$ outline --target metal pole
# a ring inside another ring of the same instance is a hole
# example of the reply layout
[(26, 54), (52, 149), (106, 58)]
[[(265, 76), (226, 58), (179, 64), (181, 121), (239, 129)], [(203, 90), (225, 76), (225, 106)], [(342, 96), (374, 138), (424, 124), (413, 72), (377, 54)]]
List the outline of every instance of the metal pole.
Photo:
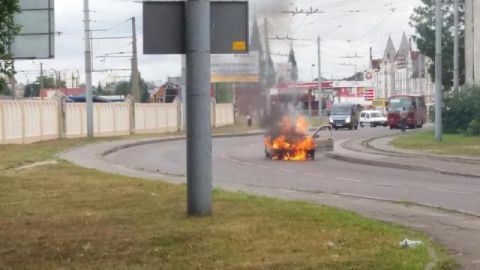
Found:
[(454, 68), (453, 81), (453, 85), (454, 91), (459, 91), (459, 0), (454, 0)]
[(92, 65), (91, 40), (89, 8), (89, 0), (84, 0), (84, 28), (85, 34), (84, 32), (85, 38), (85, 60), (86, 90), (86, 100), (87, 122), (87, 136), (91, 138), (95, 137), (94, 136), (93, 115), (93, 105), (92, 82)]
[(15, 72), (15, 62), (16, 61), (12, 60), (12, 68), (11, 85), (11, 91), (12, 99), (15, 100), (16, 98), (16, 89)]
[(442, 77), (442, 29), (442, 0), (436, 0), (436, 46), (435, 69), (435, 131), (435, 138), (438, 142), (442, 140), (442, 106), (443, 100)]
[(40, 79), (39, 84), (40, 86), (39, 93), (41, 97), (41, 100), (44, 100), (44, 94), (43, 89), (44, 85), (43, 70), (43, 63), (40, 63)]
[(319, 116), (322, 117), (323, 117), (323, 103), (322, 84), (323, 80), (322, 77), (322, 73), (321, 54), (321, 39), (319, 35), (318, 37), (318, 86), (319, 106)]
[(201, 216), (210, 215), (212, 210), (212, 149), (211, 126), (210, 69), (210, 34), (210, 0), (188, 0), (185, 5), (186, 23), (186, 53), (187, 75), (187, 141), (187, 194), (188, 214), (192, 216)]
[(135, 102), (141, 102), (140, 83), (139, 73), (138, 68), (138, 59), (137, 46), (136, 25), (136, 21), (135, 17), (131, 17), (132, 25), (132, 75), (131, 82), (132, 92)]
[(271, 111), (271, 102), (270, 83), (270, 73), (271, 75), (270, 66), (271, 57), (270, 54), (270, 49), (268, 37), (269, 37), (268, 26), (268, 20), (266, 17), (264, 21), (265, 37), (266, 56), (265, 61), (266, 62), (265, 69), (265, 83), (266, 101), (266, 105), (267, 115), (270, 115)]

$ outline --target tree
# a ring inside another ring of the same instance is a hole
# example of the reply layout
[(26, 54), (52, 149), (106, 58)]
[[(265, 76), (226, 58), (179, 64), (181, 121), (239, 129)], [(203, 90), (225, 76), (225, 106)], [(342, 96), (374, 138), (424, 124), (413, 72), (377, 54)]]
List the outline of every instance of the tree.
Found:
[[(436, 26), (435, 11), (435, 0), (421, 0), (422, 5), (415, 8), (410, 20), (410, 25), (415, 28), (416, 32), (413, 38), (417, 45), (418, 50), (423, 54), (435, 61), (435, 30)], [(442, 84), (449, 90), (453, 84), (453, 77), (454, 31), (454, 17), (453, 8), (454, 4), (453, 0), (445, 0), (442, 8), (443, 12), (442, 45), (442, 78), (443, 76)], [(459, 21), (459, 66), (460, 82), (465, 82), (465, 53), (464, 32), (465, 10), (464, 1), (460, 0)], [(435, 77), (435, 69), (433, 64), (429, 71), (433, 80)]]
[(15, 14), (19, 12), (20, 8), (17, 0), (2, 0), (0, 7), (0, 94), (6, 86), (6, 82), (5, 77), (11, 77), (14, 75), (13, 66), (13, 61), (8, 51), (9, 44), (10, 44), (13, 38), (20, 30), (19, 26), (14, 23), (14, 18)]
[(122, 81), (117, 84), (115, 88), (115, 95), (121, 95), (126, 96), (130, 94), (131, 94), (131, 85), (129, 81)]
[(59, 80), (55, 80), (55, 78), (49, 76), (45, 76), (41, 77), (39, 76), (34, 83), (29, 84), (25, 86), (24, 97), (36, 97), (40, 96), (40, 81), (42, 80), (44, 89), (53, 88), (58, 88), (56, 87), (62, 88), (66, 86), (66, 82), (64, 81)]

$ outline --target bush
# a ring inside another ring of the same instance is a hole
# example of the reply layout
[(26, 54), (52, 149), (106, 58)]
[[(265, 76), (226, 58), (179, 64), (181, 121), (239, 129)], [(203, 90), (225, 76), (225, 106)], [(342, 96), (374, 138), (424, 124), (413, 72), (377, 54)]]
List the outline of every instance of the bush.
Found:
[(466, 133), (468, 134), (466, 135), (476, 136), (480, 135), (480, 118), (476, 118), (470, 123)]
[(471, 86), (461, 90), (460, 93), (454, 93), (445, 98), (445, 104), (443, 110), (443, 123), (444, 131), (447, 133), (459, 134), (460, 133), (465, 134), (480, 135), (480, 132), (476, 132), (480, 125), (480, 86)]

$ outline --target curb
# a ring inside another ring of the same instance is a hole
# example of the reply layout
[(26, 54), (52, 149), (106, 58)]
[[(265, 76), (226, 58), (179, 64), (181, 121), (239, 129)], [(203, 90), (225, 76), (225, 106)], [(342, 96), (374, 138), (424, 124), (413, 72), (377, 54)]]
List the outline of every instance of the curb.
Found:
[[(187, 139), (185, 135), (181, 135), (179, 136), (175, 136), (156, 139), (147, 140), (134, 142), (120, 145), (99, 153), (99, 156), (103, 158), (109, 155), (119, 151), (134, 147), (147, 145), (161, 143), (176, 141)], [(266, 132), (262, 131), (259, 131), (257, 132), (246, 133), (232, 134), (222, 134), (212, 135), (212, 138), (217, 138), (215, 139), (224, 138), (247, 137), (249, 137), (262, 135)]]
[(446, 175), (459, 176), (463, 177), (476, 178), (480, 178), (480, 175), (460, 173), (448, 171), (432, 168), (398, 163), (381, 161), (361, 159), (362, 158), (357, 158), (345, 155), (338, 154), (332, 153), (325, 153), (325, 157), (326, 156), (333, 159), (347, 162), (352, 163), (361, 164), (379, 167), (385, 167), (398, 169), (433, 172)]

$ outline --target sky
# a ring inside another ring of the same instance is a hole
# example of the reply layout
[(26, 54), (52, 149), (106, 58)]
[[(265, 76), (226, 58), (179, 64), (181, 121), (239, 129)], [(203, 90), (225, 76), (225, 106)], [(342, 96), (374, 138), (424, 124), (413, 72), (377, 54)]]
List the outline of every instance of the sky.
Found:
[[(419, 0), (250, 0), (250, 18), (255, 13), (262, 24), (266, 16), (269, 20), (270, 37), (291, 37), (299, 40), (293, 42), (299, 69), (300, 81), (311, 81), (317, 72), (317, 36), (321, 36), (322, 44), (322, 75), (326, 78), (341, 78), (353, 75), (356, 67), (359, 71), (368, 68), (369, 48), (372, 47), (374, 57), (382, 57), (389, 34), (398, 48), (403, 32), (411, 36), (415, 31), (407, 24), (413, 8), (421, 4)], [(154, 55), (143, 55), (142, 12), (142, 1), (128, 0), (90, 0), (91, 20), (91, 29), (107, 31), (93, 31), (93, 37), (117, 37), (131, 36), (132, 30), (129, 18), (136, 16), (137, 25), (139, 56), (139, 68), (143, 78), (158, 84), (168, 78), (181, 75), (181, 57), (177, 55), (158, 56)], [(60, 33), (55, 40), (55, 58), (46, 60), (29, 60), (17, 61), (16, 66), (18, 71), (17, 80), (24, 83), (35, 80), (38, 75), (41, 61), (47, 75), (55, 71), (80, 70), (80, 81), (84, 82), (83, 0), (55, 0), (55, 30)], [(122, 52), (131, 53), (131, 39), (117, 39), (113, 40), (93, 40), (94, 70), (125, 69), (130, 68), (130, 58), (100, 58), (105, 54)], [(288, 57), (281, 54), (288, 54), (291, 41), (271, 40), (272, 53), (274, 62), (288, 62)], [(323, 12), (318, 14), (293, 16), (282, 12), (302, 9), (309, 10), (310, 6)], [(107, 72), (95, 72), (93, 78), (94, 85), (107, 76)], [(129, 71), (112, 71), (121, 79), (128, 80)], [(344, 58), (355, 55), (362, 58)]]

